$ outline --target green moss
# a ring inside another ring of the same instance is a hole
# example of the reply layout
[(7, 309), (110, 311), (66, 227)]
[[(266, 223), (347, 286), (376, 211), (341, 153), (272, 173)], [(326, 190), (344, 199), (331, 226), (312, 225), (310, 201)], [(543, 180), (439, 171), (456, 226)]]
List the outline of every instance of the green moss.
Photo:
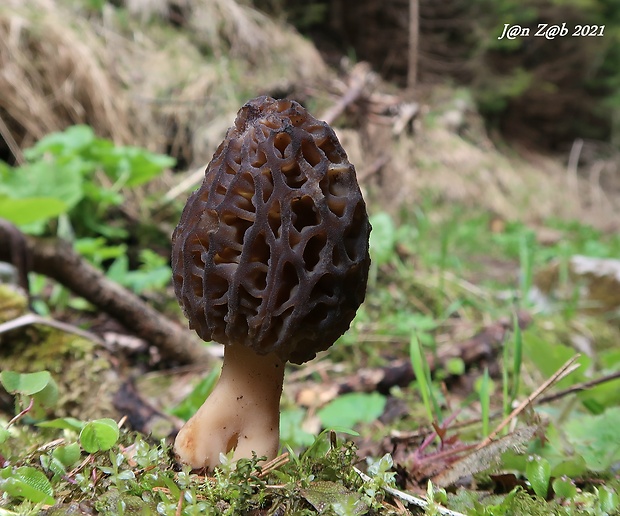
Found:
[(22, 372), (34, 372), (46, 370), (51, 373), (59, 388), (59, 402), (51, 410), (47, 417), (63, 417), (70, 416), (83, 420), (104, 417), (117, 417), (112, 401), (118, 379), (107, 357), (98, 349), (94, 343), (83, 338), (52, 328), (36, 325), (32, 325), (11, 332), (3, 336), (3, 344), (0, 348), (0, 361), (4, 369)]
[[(24, 295), (11, 286), (0, 283), (0, 324), (16, 318), (24, 314), (27, 309), (27, 300)], [(1, 334), (0, 339), (2, 339)]]

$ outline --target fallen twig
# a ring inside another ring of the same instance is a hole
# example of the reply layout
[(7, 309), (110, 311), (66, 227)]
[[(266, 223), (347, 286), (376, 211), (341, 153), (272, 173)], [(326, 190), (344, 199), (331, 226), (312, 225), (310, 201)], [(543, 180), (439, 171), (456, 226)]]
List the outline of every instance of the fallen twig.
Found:
[(330, 124), (331, 124), (346, 110), (348, 106), (354, 103), (367, 93), (369, 89), (376, 81), (377, 76), (371, 69), (369, 63), (361, 62), (355, 65), (351, 70), (350, 74), (347, 79), (347, 89), (337, 103), (324, 112), (319, 118)]
[[(51, 277), (98, 308), (116, 319), (131, 332), (139, 336), (158, 349), (163, 359), (180, 363), (193, 363), (208, 362), (210, 356), (202, 342), (190, 332), (185, 330), (148, 305), (139, 297), (116, 283), (111, 281), (99, 270), (90, 264), (72, 248), (68, 242), (47, 240), (28, 237), (25, 240), (33, 271)], [(10, 261), (12, 253), (11, 236), (5, 225), (0, 225), (0, 261)]]
[(265, 477), (274, 470), (286, 464), (290, 461), (288, 452), (284, 452), (284, 453), (276, 457), (262, 466), (258, 474), (258, 478), (263, 478)]
[[(424, 509), (430, 505), (428, 501), (424, 499), (385, 485), (384, 489), (391, 495), (407, 503)], [(442, 507), (435, 503), (434, 504), (434, 508), (439, 514), (447, 516), (465, 516), (464, 514)], [(362, 480), (366, 482), (372, 481), (372, 478), (367, 475), (357, 468), (354, 467), (355, 472), (359, 475)]]
[(52, 319), (45, 318), (36, 314), (29, 313), (24, 315), (0, 324), (0, 334), (8, 332), (21, 327), (33, 324), (39, 324), (44, 325), (58, 329), (67, 333), (72, 333), (97, 343), (101, 345), (105, 345), (104, 340), (94, 333), (83, 330), (73, 325)]
[(30, 256), (27, 250), (27, 244), (25, 235), (15, 226), (6, 220), (0, 218), (0, 232), (4, 232), (5, 236), (9, 243), (10, 253), (7, 261), (11, 263), (17, 272), (17, 279), (19, 287), (23, 289), (27, 296), (29, 307), (31, 304), (31, 297), (29, 288), (28, 277), (31, 267), (31, 263)]
[(588, 381), (575, 384), (561, 391), (542, 397), (538, 400), (538, 404), (547, 403), (551, 402), (571, 394), (583, 391), (593, 387), (613, 380), (620, 379), (620, 371), (618, 371), (613, 373)]
[(574, 362), (581, 356), (577, 354), (570, 359), (563, 365), (546, 381), (541, 385), (525, 400), (508, 415), (475, 449), (479, 450), (490, 444), (500, 431), (504, 428), (526, 408), (534, 402), (543, 392), (581, 366)]

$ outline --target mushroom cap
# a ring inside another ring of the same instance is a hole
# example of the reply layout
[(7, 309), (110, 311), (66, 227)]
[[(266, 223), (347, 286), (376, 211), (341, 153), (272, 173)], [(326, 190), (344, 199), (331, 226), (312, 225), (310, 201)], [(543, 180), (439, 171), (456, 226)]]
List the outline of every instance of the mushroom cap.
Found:
[(242, 107), (208, 166), (201, 187), (189, 197), (173, 237), (172, 267), (175, 292), (192, 329), (204, 340), (213, 340), (226, 345), (246, 345), (259, 354), (276, 353), (282, 360), (303, 363), (328, 347), (347, 330), (365, 296), (369, 265), (369, 224), (365, 204), (357, 182), (354, 168), (329, 125), (316, 119), (295, 101), (274, 99), (263, 96), (252, 100)]

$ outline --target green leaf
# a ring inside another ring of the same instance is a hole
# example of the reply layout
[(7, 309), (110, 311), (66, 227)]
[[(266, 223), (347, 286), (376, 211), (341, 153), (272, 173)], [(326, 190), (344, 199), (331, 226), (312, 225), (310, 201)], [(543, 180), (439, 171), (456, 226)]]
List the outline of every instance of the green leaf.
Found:
[(72, 430), (76, 432), (80, 432), (85, 425), (85, 423), (77, 419), (70, 417), (60, 418), (47, 421), (39, 422), (36, 426), (47, 428), (55, 428), (68, 430)]
[(280, 419), (280, 438), (283, 443), (288, 445), (293, 448), (298, 447), (306, 447), (311, 445), (314, 441), (314, 435), (307, 432), (301, 427), (306, 414), (306, 410), (299, 408), (294, 409), (287, 409), (282, 411)]
[(54, 505), (53, 490), (48, 478), (40, 471), (32, 467), (23, 466), (13, 471), (7, 471), (8, 469), (2, 471), (2, 480), (0, 480), (0, 490), (3, 490), (11, 496), (16, 498), (29, 500), (34, 503), (42, 503), (46, 505)]
[(598, 415), (578, 415), (566, 423), (564, 428), (568, 439), (572, 445), (575, 453), (583, 457), (589, 470), (596, 472), (607, 471), (612, 465), (620, 460), (620, 434), (618, 430), (620, 426), (620, 407), (613, 407)]
[(54, 218), (68, 211), (67, 204), (59, 199), (51, 197), (32, 197), (21, 199), (16, 199), (5, 197), (0, 199), (0, 218), (3, 218), (19, 226), (47, 220)]
[(87, 169), (92, 167), (80, 159), (76, 158), (66, 162), (50, 161), (40, 161), (22, 166), (16, 169), (5, 180), (5, 189), (10, 191), (10, 197), (17, 199), (40, 198), (54, 198), (63, 202), (66, 210), (72, 209), (83, 197), (83, 177)]
[(537, 456), (531, 456), (528, 460), (526, 467), (526, 476), (535, 493), (542, 498), (546, 498), (547, 496), (551, 470), (549, 462), (544, 458)]
[(380, 266), (381, 265), (387, 263), (393, 258), (396, 241), (396, 229), (393, 220), (387, 213), (382, 212), (376, 214), (370, 218), (372, 229), (370, 236), (370, 252), (373, 262)]
[(10, 436), (10, 432), (5, 428), (1, 426), (0, 427), (0, 444), (2, 444), (8, 440)]
[(53, 407), (57, 403), (59, 395), (59, 391), (58, 386), (52, 377), (50, 377), (48, 382), (42, 390), (34, 394), (33, 396), (38, 403), (44, 407), (48, 408)]
[(50, 373), (46, 371), (31, 373), (19, 373), (12, 371), (2, 371), (0, 374), (0, 381), (5, 389), (12, 394), (20, 394), (29, 396), (41, 392), (52, 381)]
[(425, 366), (425, 360), (418, 337), (416, 333), (412, 331), (409, 349), (412, 366), (413, 371), (414, 371), (417, 383), (429, 421), (430, 422), (434, 421), (433, 409), (431, 403), (431, 393)]
[(84, 450), (89, 453), (94, 453), (101, 451), (109, 450), (117, 441), (119, 437), (119, 429), (117, 424), (114, 420), (107, 418), (92, 421), (86, 424), (80, 433), (79, 439)]
[(126, 187), (134, 187), (145, 183), (158, 175), (166, 168), (174, 166), (175, 160), (170, 157), (162, 155), (156, 155), (148, 152), (143, 149), (134, 147), (125, 147), (125, 152), (128, 156), (128, 165), (129, 177), (126, 183)]
[(481, 415), (483, 426), (483, 436), (485, 437), (489, 435), (490, 411), (490, 402), (492, 389), (491, 382), (488, 371), (488, 367), (485, 367), (483, 376), (481, 381), (477, 387), (479, 394), (481, 409)]
[(612, 489), (606, 486), (604, 486), (598, 489), (599, 500), (601, 509), (607, 514), (614, 513), (620, 506), (620, 498), (618, 494)]
[(570, 499), (578, 493), (576, 487), (570, 478), (565, 476), (557, 478), (553, 480), (552, 486), (555, 494), (561, 498)]
[(219, 368), (215, 368), (197, 384), (189, 395), (178, 404), (175, 408), (171, 410), (172, 414), (186, 421), (197, 411), (204, 402), (213, 389), (219, 377), (220, 373)]
[(570, 478), (574, 478), (584, 474), (588, 469), (584, 459), (579, 455), (567, 459), (560, 462), (552, 468), (552, 476), (556, 477), (559, 476), (566, 476)]
[(359, 423), (367, 423), (375, 421), (383, 412), (385, 406), (386, 400), (385, 396), (375, 392), (370, 394), (364, 393), (348, 393), (340, 396), (333, 400), (316, 413), (324, 427), (331, 428), (337, 426), (346, 427), (350, 428)]
[(458, 376), (462, 376), (465, 372), (466, 368), (465, 363), (462, 358), (458, 357), (447, 358), (446, 365), (446, 372), (451, 375)]
[[(558, 342), (550, 342), (535, 333), (535, 328), (522, 333), (523, 355), (528, 357), (542, 373), (545, 377), (549, 377), (555, 373), (563, 364), (575, 355), (575, 350)], [(566, 388), (573, 384), (584, 380), (584, 370), (586, 372), (592, 360), (585, 355), (581, 355), (576, 361), (582, 366), (564, 378), (554, 386), (557, 389)]]
[(52, 456), (60, 462), (63, 466), (67, 468), (73, 465), (80, 459), (81, 455), (81, 450), (79, 444), (75, 442), (64, 446), (61, 446), (53, 450)]
[(61, 132), (54, 132), (44, 137), (35, 144), (33, 148), (25, 150), (24, 154), (28, 160), (34, 160), (42, 158), (46, 154), (50, 154), (55, 156), (74, 155), (91, 145), (96, 139), (93, 129), (86, 125), (76, 125), (66, 129)]

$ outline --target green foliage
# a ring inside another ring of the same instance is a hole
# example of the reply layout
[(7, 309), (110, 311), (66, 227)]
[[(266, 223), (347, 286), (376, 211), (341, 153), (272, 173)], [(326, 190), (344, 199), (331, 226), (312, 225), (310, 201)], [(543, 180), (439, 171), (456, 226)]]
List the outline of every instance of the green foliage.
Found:
[(23, 199), (16, 199), (3, 196), (0, 192), (0, 218), (10, 220), (18, 226), (27, 226), (32, 225), (42, 220), (48, 220), (59, 216), (67, 211), (67, 204), (59, 199), (44, 197), (37, 197), (33, 196)]
[(5, 370), (0, 373), (0, 381), (7, 392), (14, 394), (19, 394), (27, 396), (31, 396), (44, 390), (51, 381), (51, 376), (49, 372), (45, 371), (30, 373), (19, 373), (12, 371)]
[(485, 367), (483, 375), (478, 387), (481, 409), (482, 429), (482, 433), (484, 437), (488, 436), (490, 429), (490, 411), (492, 388), (492, 382), (489, 377), (488, 368)]
[[(116, 146), (109, 140), (97, 138), (89, 126), (73, 126), (63, 132), (53, 133), (45, 137), (24, 152), (27, 162), (20, 167), (12, 168), (3, 163), (0, 167), (0, 195), (14, 203), (19, 200), (21, 210), (2, 212), (2, 216), (32, 233), (42, 233), (46, 228), (45, 223), (62, 214), (68, 214), (74, 226), (81, 230), (86, 229), (108, 237), (126, 234), (119, 228), (107, 228), (102, 219), (108, 208), (122, 204), (121, 188), (134, 187), (148, 182), (164, 169), (173, 165), (175, 161), (168, 157), (154, 154), (136, 147)], [(104, 175), (106, 185), (101, 184), (97, 178), (100, 173)], [(31, 213), (25, 214), (26, 207), (32, 207)]]
[(371, 393), (348, 393), (339, 396), (327, 404), (316, 413), (323, 426), (327, 428), (341, 427), (352, 428), (361, 423), (370, 423), (375, 421), (383, 412), (386, 402), (385, 396), (375, 392)]
[[(53, 439), (47, 444), (23, 454), (19, 446), (10, 447), (0, 441), (0, 452), (7, 464), (0, 471), (0, 489), (4, 494), (0, 503), (0, 513), (38, 513), (41, 507), (59, 503), (58, 510), (64, 510), (70, 502), (86, 503), (100, 514), (109, 515), (136, 513), (173, 515), (212, 514), (233, 515), (270, 507), (275, 511), (279, 507), (288, 514), (313, 514), (315, 510), (322, 513), (327, 506), (337, 514), (347, 515), (366, 514), (370, 507), (380, 508), (384, 497), (383, 487), (393, 484), (392, 462), (389, 455), (369, 466), (372, 482), (362, 483), (353, 469), (358, 457), (352, 444), (339, 441), (334, 431), (325, 431), (310, 440), (308, 448), (299, 455), (290, 450), (290, 461), (267, 475), (262, 474), (261, 457), (231, 461), (229, 457), (221, 456), (221, 465), (210, 479), (194, 474), (186, 468), (177, 473), (173, 467), (170, 450), (163, 444), (150, 443), (141, 437), (120, 431), (116, 422), (110, 419), (98, 419), (86, 422), (71, 418), (61, 418), (37, 423), (42, 438)], [(5, 371), (2, 376), (3, 384), (16, 394), (35, 396), (49, 384), (51, 377), (47, 372), (25, 375)], [(11, 430), (6, 437), (12, 442), (23, 438), (25, 432)], [(380, 401), (371, 396), (365, 402), (370, 407)], [(367, 412), (366, 419), (374, 418), (379, 410), (375, 406), (373, 415)]]
[(207, 398), (212, 391), (219, 378), (220, 372), (217, 368), (213, 368), (200, 382), (199, 381), (188, 396), (184, 399), (175, 407), (171, 411), (172, 414), (186, 421), (190, 419), (193, 414), (197, 411)]
[(535, 493), (542, 498), (546, 498), (551, 474), (551, 468), (549, 463), (545, 458), (534, 456), (530, 456), (528, 459), (525, 473), (527, 478)]
[[(138, 293), (159, 289), (168, 284), (171, 274), (167, 259), (148, 249), (139, 249), (138, 264), (129, 264), (127, 243), (117, 243), (129, 238), (128, 223), (118, 216), (118, 209), (124, 202), (127, 189), (139, 187), (157, 176), (165, 169), (174, 165), (174, 159), (133, 146), (117, 146), (108, 140), (97, 137), (89, 126), (73, 126), (62, 132), (53, 133), (43, 138), (31, 148), (24, 151), (26, 164), (12, 168), (0, 161), (0, 216), (16, 224), (25, 232), (35, 234), (54, 234), (73, 241), (77, 250), (97, 266), (102, 267), (112, 261), (108, 274), (110, 278)], [(58, 309), (64, 308), (69, 302), (67, 293), (55, 288), (56, 297), (49, 300)], [(34, 306), (41, 312), (46, 313), (50, 310), (39, 302)]]
[[(489, 234), (487, 215), (464, 216), (458, 209), (431, 225), (426, 211), (421, 210), (401, 225), (384, 217), (387, 251), (375, 271), (377, 289), (369, 291), (367, 303), (352, 326), (353, 330), (333, 352), (347, 352), (347, 367), (381, 363), (382, 356), (409, 358), (418, 378), (412, 387), (395, 388), (392, 394), (411, 409), (395, 422), (360, 426), (377, 420), (385, 410), (387, 397), (376, 394), (350, 394), (338, 397), (315, 412), (294, 406), (284, 409), (281, 419), (282, 442), (289, 451), (289, 462), (264, 473), (258, 457), (235, 463), (223, 456), (221, 467), (212, 478), (174, 469), (169, 447), (119, 429), (113, 420), (82, 421), (72, 418), (45, 420), (45, 411), (34, 417), (32, 410), (0, 431), (0, 453), (8, 462), (1, 474), (19, 485), (1, 501), (10, 510), (26, 512), (43, 501), (27, 487), (28, 467), (43, 473), (53, 491), (39, 490), (59, 503), (83, 502), (103, 514), (121, 514), (136, 511), (164, 514), (236, 514), (264, 511), (281, 514), (388, 514), (396, 468), (409, 467), (404, 463), (395, 464), (390, 455), (367, 460), (368, 480), (362, 481), (353, 468), (359, 461), (353, 444), (340, 442), (329, 429), (316, 437), (301, 429), (307, 418), (316, 416), (324, 427), (344, 427), (387, 433), (393, 428), (415, 431), (423, 420), (422, 404), (430, 421), (444, 421), (425, 446), (440, 442), (444, 453), (459, 439), (474, 441), (493, 429), (495, 415), (528, 395), (533, 383), (549, 376), (576, 351), (569, 345), (574, 323), (592, 320), (576, 309), (564, 323), (565, 311), (536, 315), (530, 326), (521, 332), (514, 315), (515, 291), (524, 298), (528, 288), (517, 280), (519, 268), (533, 278), (537, 270), (559, 254), (568, 259), (575, 250), (590, 248), (604, 256), (611, 256), (619, 241), (578, 225), (563, 227), (564, 240), (547, 248), (538, 244), (530, 227), (510, 223), (501, 234)], [(536, 408), (548, 425), (527, 446), (524, 454), (506, 452), (497, 467), (513, 472), (528, 485), (507, 495), (481, 497), (479, 492), (470, 489), (466, 514), (581, 514), (568, 507), (579, 506), (593, 514), (611, 514), (618, 508), (618, 486), (611, 469), (618, 463), (618, 443), (611, 429), (619, 427), (617, 382), (578, 394), (578, 403)], [(499, 316), (508, 321), (504, 349), (498, 354), (503, 378), (474, 370), (461, 359), (430, 375), (428, 357), (434, 358), (444, 342), (452, 342), (454, 329), (465, 323), (468, 335)], [(481, 254), (510, 263), (516, 274), (491, 290), (499, 296), (485, 296), (457, 285), (450, 274), (455, 270), (462, 279), (479, 272), (476, 261)], [(464, 373), (479, 377), (474, 395), (457, 402), (468, 416), (482, 416), (482, 424), (464, 432), (451, 430), (454, 399), (442, 394), (439, 382)], [(609, 347), (581, 360), (582, 367), (554, 388), (562, 388), (620, 368), (620, 356), (611, 337)], [(16, 412), (23, 411), (49, 384), (52, 376), (42, 372), (29, 377), (5, 370), (0, 380), (17, 398)], [(127, 251), (123, 245), (113, 246), (101, 235), (79, 242), (96, 263), (113, 263), (111, 276), (136, 273), (117, 260)], [(173, 412), (184, 419), (192, 415), (211, 390), (219, 372), (213, 370)], [(427, 515), (444, 505), (456, 508), (454, 496), (429, 483)], [(162, 263), (157, 255), (144, 253), (143, 264), (156, 270)], [(381, 240), (375, 240), (375, 257), (381, 254)], [(133, 286), (149, 284), (134, 275)], [(434, 451), (428, 451), (427, 462), (434, 460)], [(564, 324), (562, 333), (550, 326)], [(537, 420), (536, 414), (521, 417)], [(355, 434), (342, 428), (340, 434)], [(450, 402), (450, 417), (445, 414)]]
[(119, 428), (115, 421), (108, 418), (87, 422), (81, 430), (79, 437), (80, 444), (87, 453), (95, 453), (99, 451), (105, 451), (110, 449), (117, 442), (119, 435)]
[(435, 409), (437, 404), (434, 398), (433, 389), (427, 362), (426, 361), (418, 338), (416, 334), (412, 332), (410, 343), (410, 357), (418, 388), (422, 398), (428, 420), (431, 424), (439, 415)]
[[(476, 382), (481, 409), (481, 434), (485, 436), (492, 428), (491, 415), (500, 399), (505, 416), (526, 396), (522, 372), (535, 373), (537, 382), (547, 378), (576, 353), (571, 341), (574, 329), (592, 319), (575, 304), (572, 310), (566, 309), (570, 300), (547, 309), (549, 313), (537, 316), (527, 329), (521, 330), (515, 314), (514, 300), (518, 299), (523, 307), (536, 311), (536, 300), (530, 297), (539, 270), (553, 261), (559, 261), (561, 270), (575, 253), (615, 259), (620, 253), (620, 239), (617, 234), (604, 234), (585, 225), (549, 220), (546, 225), (559, 232), (555, 243), (542, 245), (537, 240), (535, 231), (523, 224), (510, 222), (500, 232), (489, 232), (491, 220), (487, 214), (465, 213), (457, 208), (441, 212), (435, 224), (429, 224), (429, 217), (424, 206), (412, 215), (404, 213), (402, 225), (395, 223), (393, 218), (375, 215), (373, 219), (379, 229), (373, 252), (382, 261), (375, 272), (377, 285), (389, 285), (390, 295), (371, 294), (359, 326), (372, 328), (375, 335), (389, 335), (404, 347), (409, 336), (409, 355), (417, 379), (414, 404), (422, 404), (429, 420), (437, 419), (444, 408), (438, 395), (437, 380), (445, 377), (439, 372), (429, 376), (424, 354), (434, 354), (438, 335), (445, 331), (444, 321), (454, 321), (453, 314), (466, 314), (465, 309), (473, 307), (487, 314), (510, 314), (512, 331), (507, 333), (502, 352), (502, 398), (493, 395), (494, 383), (486, 372)], [(617, 464), (617, 438), (612, 437), (612, 429), (617, 428), (618, 382), (614, 381), (582, 392), (576, 398), (583, 403), (573, 403), (564, 411), (541, 408), (545, 419), (550, 421), (543, 440), (534, 439), (525, 454), (505, 453), (501, 461), (502, 469), (513, 470), (528, 481), (533, 498), (525, 491), (515, 491), (508, 496), (500, 496), (496, 504), (478, 505), (472, 514), (519, 514), (515, 507), (528, 507), (525, 513), (547, 514), (558, 507), (554, 499), (545, 501), (548, 493), (566, 504), (584, 503), (595, 515), (605, 501), (593, 487), (586, 493), (576, 487), (576, 481), (592, 475), (611, 475), (612, 464)], [(459, 299), (456, 303), (448, 283), (439, 283), (440, 298), (428, 296), (424, 290), (406, 290), (410, 284), (438, 285), (433, 279), (449, 270), (464, 278), (479, 274), (478, 263), (479, 257), (491, 258), (501, 263), (510, 263), (515, 273), (505, 277), (505, 281), (489, 285), (491, 291), (500, 292), (505, 304), (487, 299), (472, 300), (468, 291), (458, 291)], [(557, 390), (592, 378), (594, 368), (600, 373), (619, 370), (620, 358), (611, 339), (609, 351), (596, 350), (595, 358), (583, 355), (577, 362), (582, 366), (554, 386)], [(617, 492), (617, 486), (606, 485), (612, 494)], [(567, 510), (557, 514), (578, 514)], [(416, 304), (407, 304), (414, 297)]]
[(109, 267), (107, 273), (108, 278), (124, 286), (137, 293), (142, 293), (146, 291), (160, 290), (169, 284), (171, 276), (171, 270), (167, 259), (149, 249), (142, 249), (139, 253), (139, 258), (140, 264), (138, 269), (130, 271), (129, 260), (126, 254), (119, 255)]
[(9, 370), (5, 370), (0, 373), (0, 382), (7, 392), (16, 396), (16, 411), (23, 411), (23, 415), (30, 414), (34, 417), (39, 417), (44, 413), (45, 409), (54, 405), (58, 399), (58, 386), (48, 371), (44, 371), (33, 373), (19, 373)]
[(567, 439), (574, 449), (574, 453), (584, 458), (586, 467), (591, 471), (602, 473), (609, 470), (613, 464), (620, 462), (620, 437), (618, 433), (620, 426), (620, 407), (613, 407), (598, 415), (584, 415), (572, 418), (564, 427)]
[(43, 472), (33, 467), (24, 466), (16, 468), (8, 467), (0, 469), (0, 490), (4, 491), (13, 498), (20, 499), (24, 499), (34, 503), (41, 503), (52, 506), (55, 502), (53, 495), (53, 489), (50, 482)]
[(390, 262), (394, 257), (396, 241), (396, 228), (392, 218), (386, 212), (380, 212), (370, 217), (370, 222), (372, 226), (372, 230), (370, 236), (370, 251), (373, 263), (378, 267)]
[(306, 410), (299, 408), (293, 409), (286, 409), (281, 412), (280, 423), (280, 439), (283, 446), (290, 449), (297, 449), (310, 446), (314, 442), (315, 436), (303, 429), (302, 424), (307, 415)]
[[(486, 116), (499, 114), (505, 111), (509, 104), (509, 101), (518, 97), (527, 91), (532, 84), (533, 79), (532, 74), (521, 68), (516, 68), (507, 75), (503, 76), (498, 76), (488, 75), (477, 87), (475, 91), (475, 97), (481, 113)], [(514, 42), (510, 42), (505, 45), (513, 46)]]

